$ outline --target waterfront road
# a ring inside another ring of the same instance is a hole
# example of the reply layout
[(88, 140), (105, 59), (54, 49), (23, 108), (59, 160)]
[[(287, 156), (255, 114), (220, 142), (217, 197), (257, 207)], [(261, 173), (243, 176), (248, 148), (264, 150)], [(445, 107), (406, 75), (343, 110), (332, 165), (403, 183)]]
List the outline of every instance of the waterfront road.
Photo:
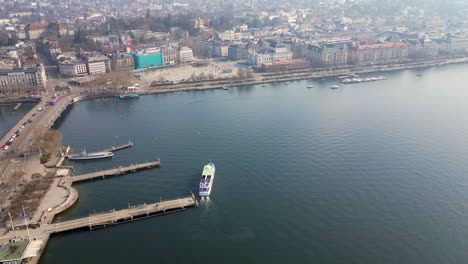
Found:
[[(65, 108), (69, 105), (71, 98), (66, 96), (54, 106), (48, 106), (47, 102), (51, 98), (45, 98), (32, 109), (1, 139), (0, 144), (5, 144), (14, 133), (25, 123), (24, 128), (21, 132), (21, 136), (17, 136), (8, 150), (0, 152), (0, 164), (1, 180), (7, 182), (10, 176), (19, 171), (27, 173), (29, 168), (31, 168), (31, 157), (34, 155), (32, 147), (34, 133), (43, 128), (50, 128)], [(20, 157), (21, 153), (25, 154), (24, 157)], [(27, 122), (31, 119), (31, 123)], [(40, 111), (37, 109), (43, 109)]]

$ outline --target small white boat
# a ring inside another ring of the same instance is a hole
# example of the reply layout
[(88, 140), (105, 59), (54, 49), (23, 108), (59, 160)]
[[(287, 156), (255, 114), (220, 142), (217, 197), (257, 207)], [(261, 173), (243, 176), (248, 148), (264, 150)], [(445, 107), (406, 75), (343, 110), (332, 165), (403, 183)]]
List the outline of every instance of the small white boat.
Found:
[(340, 87), (337, 85), (334, 85), (330, 86), (330, 89), (337, 89)]
[(314, 86), (310, 85), (308, 85), (307, 88), (314, 88)]

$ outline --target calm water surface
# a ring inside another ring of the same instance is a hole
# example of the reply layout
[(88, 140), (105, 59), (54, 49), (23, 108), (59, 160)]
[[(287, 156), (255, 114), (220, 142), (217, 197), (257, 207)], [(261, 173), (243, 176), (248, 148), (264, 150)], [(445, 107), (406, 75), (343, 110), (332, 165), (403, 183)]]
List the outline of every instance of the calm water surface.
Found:
[(23, 103), (18, 110), (14, 111), (15, 104), (12, 105), (0, 106), (0, 138), (4, 136), (12, 126), (28, 112), (35, 104), (33, 103)]
[[(53, 236), (41, 260), (41, 264), (76, 263), (353, 263), (462, 263), (468, 261), (468, 76), (468, 65), (454, 65), (444, 67), (383, 73), (389, 80), (377, 82), (348, 85), (332, 91), (329, 86), (337, 83), (336, 79), (299, 81), (283, 84), (231, 88), (227, 91), (217, 90), (143, 96), (136, 100), (99, 100), (82, 102), (71, 107), (57, 125), (64, 135), (64, 142), (77, 150), (95, 151), (132, 140), (135, 144), (133, 148), (118, 152), (112, 160), (75, 163), (76, 174), (161, 158), (163, 167), (109, 179), (75, 185), (80, 193), (79, 203), (62, 216), (60, 220), (86, 216), (91, 212), (122, 208), (135, 204), (185, 196), (196, 190), (203, 165), (211, 160), (216, 164), (217, 170), (211, 201), (198, 208), (179, 213), (90, 232), (74, 232)], [(306, 89), (311, 83), (316, 88)]]

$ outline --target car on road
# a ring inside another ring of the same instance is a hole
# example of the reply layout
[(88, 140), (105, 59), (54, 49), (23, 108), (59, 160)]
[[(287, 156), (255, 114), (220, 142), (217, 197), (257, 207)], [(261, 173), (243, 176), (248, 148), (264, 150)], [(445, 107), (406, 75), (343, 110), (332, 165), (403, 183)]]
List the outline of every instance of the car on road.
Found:
[(33, 113), (32, 115), (33, 117), (36, 116), (36, 113)]
[(32, 123), (32, 120), (30, 119), (29, 118), (27, 122), (29, 123)]
[(37, 111), (42, 111), (43, 109), (42, 108), (38, 108)]
[(8, 140), (5, 145), (9, 145), (13, 144), (13, 142), (10, 138), (9, 142)]
[(1, 150), (6, 150), (10, 147), (9, 146), (5, 144), (6, 145), (3, 145), (0, 149)]
[(23, 124), (20, 128), (20, 129), (24, 129), (25, 127)]

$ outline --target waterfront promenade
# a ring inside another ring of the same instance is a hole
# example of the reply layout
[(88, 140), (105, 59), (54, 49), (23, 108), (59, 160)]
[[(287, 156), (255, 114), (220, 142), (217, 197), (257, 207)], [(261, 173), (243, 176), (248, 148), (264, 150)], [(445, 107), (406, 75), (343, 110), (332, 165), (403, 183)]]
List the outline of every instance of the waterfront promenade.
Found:
[[(253, 74), (251, 78), (237, 79), (228, 78), (220, 79), (207, 80), (195, 82), (184, 82), (172, 84), (159, 85), (157, 84), (142, 91), (141, 94), (153, 94), (197, 90), (220, 89), (226, 86), (257, 85), (265, 83), (270, 83), (299, 80), (330, 77), (348, 74), (362, 74), (367, 73), (392, 71), (417, 68), (439, 66), (450, 64), (463, 63), (468, 63), (468, 57), (462, 58), (439, 59), (428, 61), (419, 61), (396, 64), (365, 66), (359, 66), (343, 68), (309, 69), (311, 68), (286, 71), (257, 73)], [(145, 81), (151, 82), (149, 79)]]

